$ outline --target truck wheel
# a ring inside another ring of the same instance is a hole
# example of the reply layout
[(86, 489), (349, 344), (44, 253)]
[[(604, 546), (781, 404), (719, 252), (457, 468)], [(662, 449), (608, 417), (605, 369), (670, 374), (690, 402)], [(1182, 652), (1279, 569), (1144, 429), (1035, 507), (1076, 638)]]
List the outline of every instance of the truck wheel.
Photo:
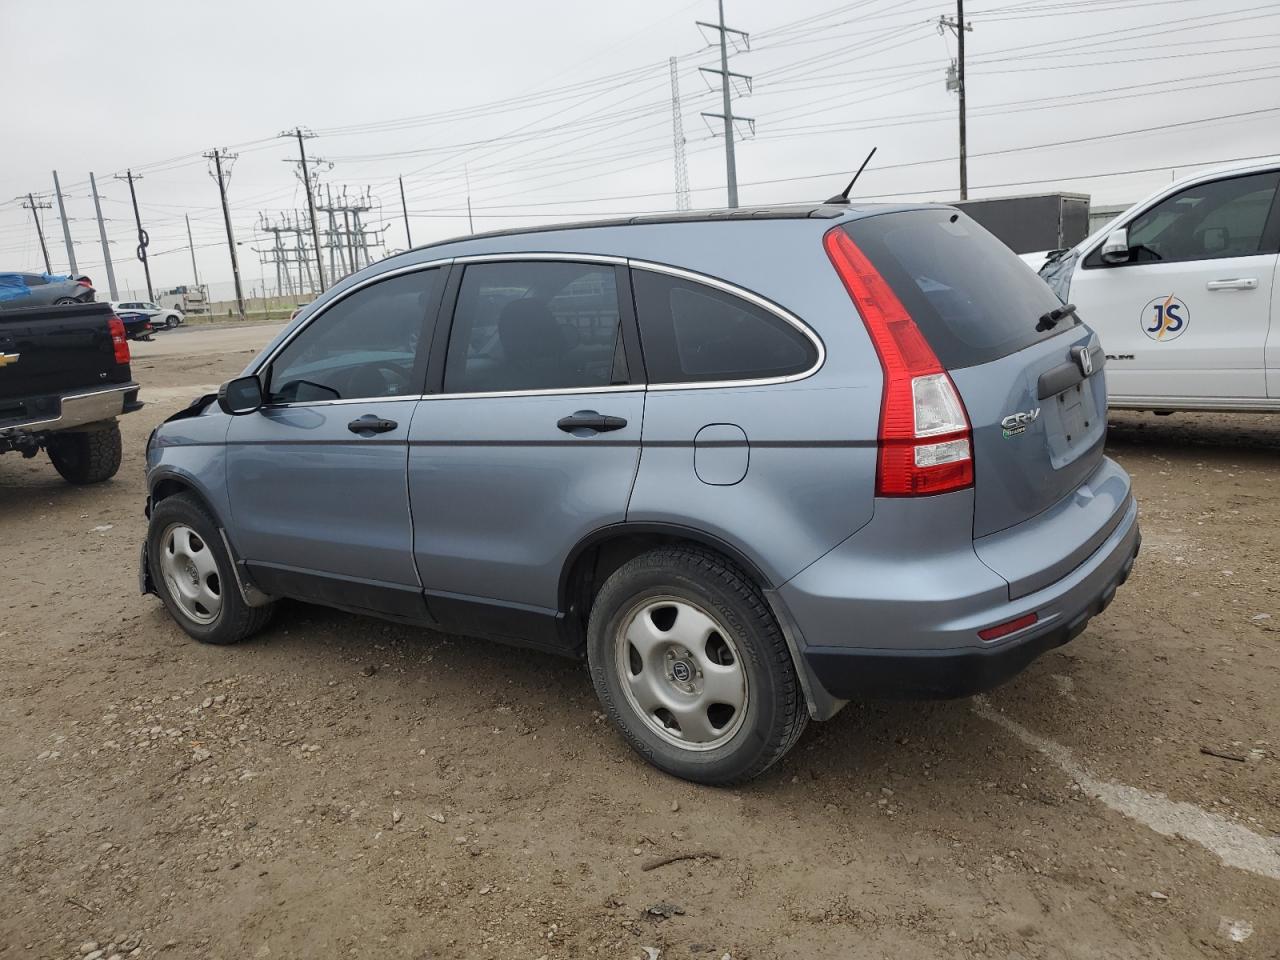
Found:
[(121, 463), (122, 445), (118, 423), (112, 422), (108, 427), (87, 431), (62, 432), (51, 435), (46, 445), (47, 452), (55, 468), (64, 479), (73, 484), (82, 485), (105, 481), (116, 474)]
[(764, 772), (794, 745), (807, 723), (808, 714), (786, 641), (757, 586), (740, 570), (718, 555), (695, 546), (657, 548), (624, 564), (606, 580), (591, 609), (588, 628), (587, 653), (593, 683), (606, 712), (633, 748), (651, 763), (674, 776), (704, 784), (723, 785), (749, 780)]
[(153, 508), (147, 535), (147, 561), (156, 590), (172, 617), (184, 631), (200, 642), (218, 645), (235, 644), (260, 630), (270, 620), (274, 604), (252, 608), (245, 602), (236, 582), (232, 559), (224, 547), (217, 523), (200, 501), (186, 494), (178, 494), (163, 499)]

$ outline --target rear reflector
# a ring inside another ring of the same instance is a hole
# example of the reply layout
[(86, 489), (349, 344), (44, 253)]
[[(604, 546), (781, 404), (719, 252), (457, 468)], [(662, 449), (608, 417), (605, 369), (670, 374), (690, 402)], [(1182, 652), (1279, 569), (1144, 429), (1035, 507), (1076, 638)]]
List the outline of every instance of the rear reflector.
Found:
[(129, 364), (131, 356), (123, 322), (118, 316), (111, 316), (108, 321), (108, 326), (113, 346), (115, 362), (120, 365)]
[(956, 388), (913, 319), (887, 282), (842, 228), (838, 227), (825, 234), (824, 247), (866, 325), (885, 375), (879, 431), (877, 496), (913, 496), (937, 494), (973, 486), (973, 469), (970, 422)]
[(1038, 618), (1037, 614), (1031, 613), (1015, 619), (977, 632), (982, 640), (991, 641), (1011, 634), (1033, 625), (1037, 622)]

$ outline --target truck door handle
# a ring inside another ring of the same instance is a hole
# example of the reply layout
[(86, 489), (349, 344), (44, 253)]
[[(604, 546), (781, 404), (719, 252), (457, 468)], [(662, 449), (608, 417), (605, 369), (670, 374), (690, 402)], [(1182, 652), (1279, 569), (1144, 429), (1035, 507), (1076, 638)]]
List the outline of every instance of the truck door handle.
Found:
[(362, 435), (370, 436), (395, 430), (399, 424), (395, 421), (381, 418), (372, 414), (367, 414), (348, 423), (348, 428), (351, 432)]
[(561, 430), (567, 432), (573, 432), (577, 430), (587, 429), (599, 432), (606, 432), (621, 429), (627, 427), (627, 420), (619, 417), (602, 415), (592, 410), (585, 410), (576, 412), (557, 421), (557, 427)]
[(1228, 279), (1209, 281), (1206, 284), (1206, 288), (1211, 291), (1236, 289), (1245, 290), (1250, 290), (1258, 288), (1258, 280), (1255, 278), (1237, 278), (1233, 279)]

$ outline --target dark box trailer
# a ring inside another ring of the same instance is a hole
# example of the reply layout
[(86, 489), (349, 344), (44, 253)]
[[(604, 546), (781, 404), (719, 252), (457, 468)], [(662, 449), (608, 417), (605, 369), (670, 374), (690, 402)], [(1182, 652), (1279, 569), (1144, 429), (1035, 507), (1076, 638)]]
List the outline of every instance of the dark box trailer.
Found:
[(1081, 194), (1054, 193), (956, 201), (952, 205), (961, 209), (1019, 254), (1070, 248), (1089, 235), (1090, 196)]

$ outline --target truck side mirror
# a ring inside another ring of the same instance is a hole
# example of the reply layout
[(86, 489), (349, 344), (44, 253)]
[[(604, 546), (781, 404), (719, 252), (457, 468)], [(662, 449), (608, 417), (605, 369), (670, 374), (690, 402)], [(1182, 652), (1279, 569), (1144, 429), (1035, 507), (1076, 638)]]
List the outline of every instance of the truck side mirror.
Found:
[(1111, 264), (1120, 264), (1129, 262), (1130, 256), (1130, 250), (1127, 229), (1122, 227), (1108, 235), (1101, 249), (1101, 258), (1104, 263)]
[(230, 415), (242, 415), (255, 412), (263, 406), (263, 391), (261, 381), (257, 375), (248, 375), (231, 380), (221, 385), (218, 391), (218, 403), (221, 410)]

